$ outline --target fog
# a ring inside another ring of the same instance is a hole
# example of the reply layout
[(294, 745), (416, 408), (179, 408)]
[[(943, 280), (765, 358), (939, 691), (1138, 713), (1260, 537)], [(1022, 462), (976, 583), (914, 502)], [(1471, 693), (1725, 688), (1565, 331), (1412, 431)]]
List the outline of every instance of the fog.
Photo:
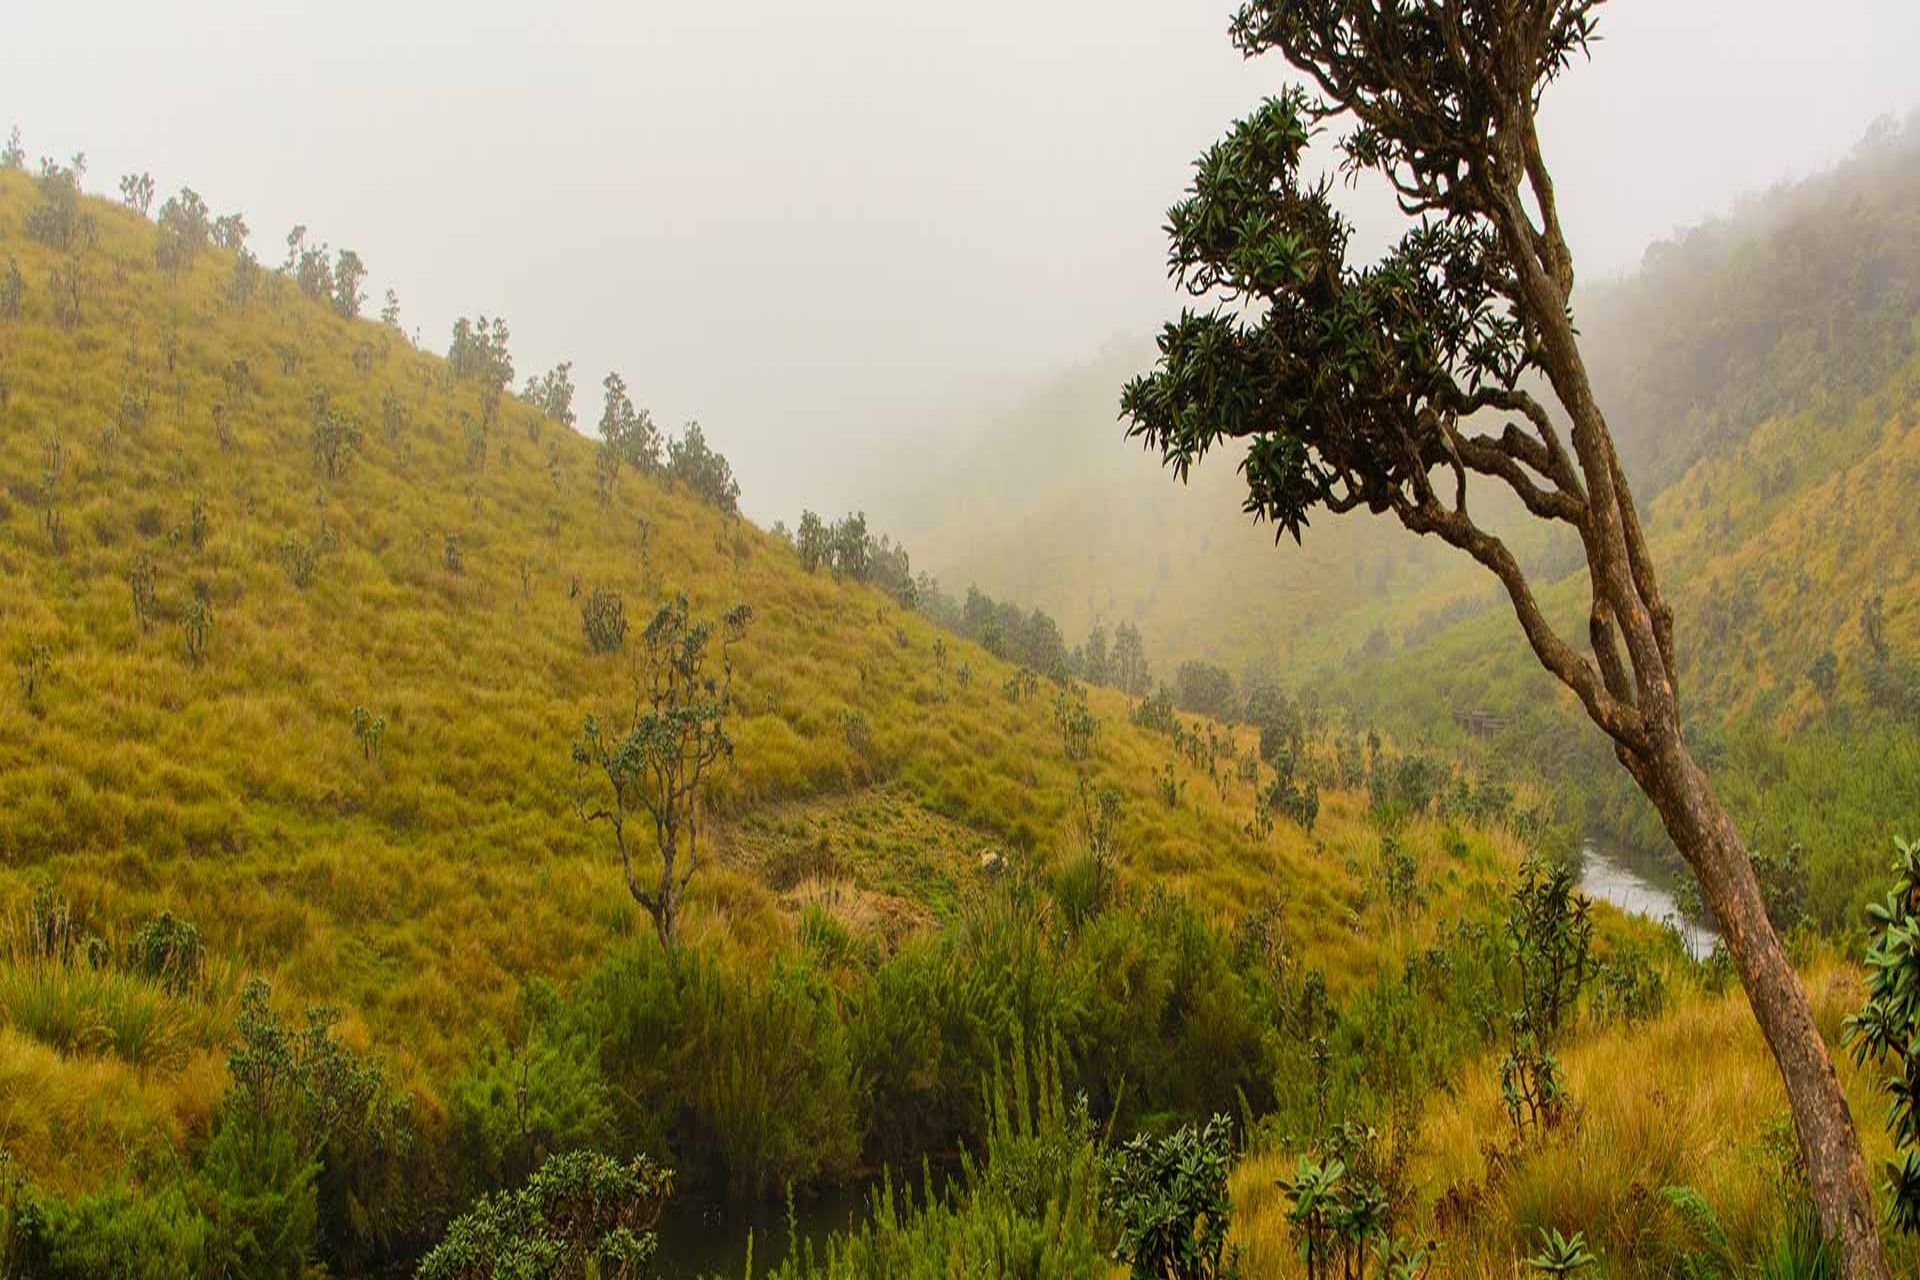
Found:
[[(151, 170), (163, 193), (190, 183), (219, 211), (245, 212), (261, 259), (276, 263), (291, 224), (367, 258), (373, 298), (394, 287), (406, 327), (439, 351), (457, 314), (506, 315), (520, 376), (572, 358), (583, 430), (597, 417), (600, 377), (618, 367), (663, 427), (698, 418), (741, 475), (746, 510), (761, 520), (861, 505), (956, 445), (976, 416), (1118, 336), (1143, 336), (1177, 303), (1165, 281), (1160, 223), (1197, 153), (1289, 74), (1276, 58), (1243, 63), (1224, 38), (1231, 5), (1220, 0), (977, 0), (973, 4), (553, 3), (535, 18), (507, 4), (246, 3), (33, 5), (9, 13), (0, 50), (0, 131), (17, 119), (31, 155), (87, 152), (89, 188), (107, 192), (126, 171)], [(1739, 195), (1832, 162), (1881, 114), (1913, 108), (1920, 10), (1911, 0), (1832, 0), (1817, 15), (1789, 0), (1617, 0), (1602, 11), (1603, 44), (1551, 94), (1543, 128), (1583, 274), (1628, 270), (1651, 240), (1726, 207)], [(1348, 196), (1364, 238), (1378, 242), (1390, 220), (1365, 190)]]

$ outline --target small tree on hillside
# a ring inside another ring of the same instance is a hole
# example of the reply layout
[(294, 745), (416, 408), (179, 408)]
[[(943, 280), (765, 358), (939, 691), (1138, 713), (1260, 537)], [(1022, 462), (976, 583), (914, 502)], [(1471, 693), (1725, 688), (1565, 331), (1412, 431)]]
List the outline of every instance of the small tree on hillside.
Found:
[(544, 374), (528, 378), (522, 397), (540, 413), (568, 427), (575, 426), (576, 415), (572, 406), (576, 388), (571, 377), (572, 363), (564, 360)]
[(144, 171), (138, 174), (129, 174), (122, 177), (119, 186), (123, 205), (143, 217), (149, 214), (156, 191), (156, 185), (150, 173)]
[[(629, 710), (605, 726), (590, 713), (571, 752), (582, 783), (575, 804), (583, 820), (610, 825), (630, 894), (649, 913), (663, 948), (671, 954), (676, 946), (676, 923), (684, 892), (698, 865), (700, 812), (713, 771), (734, 754), (729, 725), (733, 710), (731, 648), (744, 633), (752, 614), (747, 605), (736, 606), (721, 620), (718, 675), (709, 670), (714, 629), (708, 622), (693, 620), (684, 594), (662, 605), (641, 634)], [(647, 884), (638, 860), (644, 850), (627, 822), (641, 813), (651, 819), (660, 865), (657, 878)]]
[(1132, 696), (1144, 696), (1153, 691), (1153, 683), (1140, 632), (1133, 624), (1122, 622), (1116, 629), (1110, 667), (1112, 684)]
[(350, 319), (358, 317), (365, 300), (363, 287), (367, 274), (364, 263), (355, 251), (343, 249), (338, 252), (333, 272), (332, 305), (337, 314)]
[(729, 515), (737, 511), (740, 488), (725, 457), (707, 445), (701, 426), (696, 422), (689, 422), (681, 438), (669, 440), (666, 447), (668, 475), (676, 482), (683, 484), (699, 498)]
[[(1298, 540), (1312, 515), (1367, 510), (1465, 551), (1502, 583), (1535, 656), (1607, 736), (1699, 880), (1785, 1084), (1821, 1224), (1852, 1280), (1887, 1275), (1863, 1158), (1845, 1097), (1803, 990), (1769, 921), (1746, 846), (1684, 738), (1672, 617), (1604, 414), (1594, 396), (1572, 307), (1574, 268), (1535, 119), (1546, 88), (1589, 48), (1598, 0), (1247, 0), (1232, 22), (1233, 41), (1249, 56), (1275, 50), (1315, 85), (1270, 99), (1198, 160), (1190, 193), (1168, 212), (1171, 269), (1186, 291), (1211, 303), (1164, 328), (1156, 370), (1128, 385), (1121, 404), (1131, 428), (1181, 479), (1210, 450), (1244, 440), (1245, 509)], [(1582, 648), (1558, 633), (1513, 552), (1470, 505), (1491, 490), (1578, 536), (1589, 573), (1590, 609)], [(1301, 171), (1315, 136), (1332, 128), (1346, 174), (1374, 173), (1390, 186), (1413, 225), (1378, 262), (1349, 261), (1350, 226), (1331, 205), (1331, 182)], [(1530, 387), (1543, 379), (1570, 424), (1565, 432)]]

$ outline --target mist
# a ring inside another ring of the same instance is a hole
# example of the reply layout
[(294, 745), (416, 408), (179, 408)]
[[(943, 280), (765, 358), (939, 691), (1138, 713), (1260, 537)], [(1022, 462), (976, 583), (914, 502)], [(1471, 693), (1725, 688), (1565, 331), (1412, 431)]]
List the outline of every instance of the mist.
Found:
[[(441, 351), (456, 315), (505, 315), (520, 377), (571, 358), (583, 430), (597, 417), (600, 377), (617, 367), (664, 428), (698, 418), (741, 475), (746, 512), (763, 521), (871, 504), (965, 446), (969, 423), (1115, 339), (1140, 339), (1179, 303), (1164, 278), (1161, 222), (1195, 155), (1290, 73), (1276, 58), (1243, 62), (1227, 42), (1225, 0), (934, 6), (738, 4), (559, 4), (532, 18), (513, 5), (236, 4), (37, 6), (12, 14), (0, 62), (0, 129), (17, 119), (31, 155), (87, 153), (89, 189), (109, 191), (122, 173), (150, 169), (164, 193), (190, 183), (219, 211), (243, 211), (268, 263), (292, 224), (368, 260), (371, 296), (396, 289), (406, 329)], [(1742, 194), (1831, 163), (1879, 115), (1911, 109), (1920, 11), (1906, 0), (1836, 0), (1812, 23), (1788, 0), (1619, 0), (1602, 12), (1603, 49), (1548, 96), (1546, 141), (1581, 270), (1588, 278), (1629, 270), (1650, 241), (1726, 207)], [(1393, 224), (1376, 192), (1348, 193), (1363, 245), (1381, 241)]]

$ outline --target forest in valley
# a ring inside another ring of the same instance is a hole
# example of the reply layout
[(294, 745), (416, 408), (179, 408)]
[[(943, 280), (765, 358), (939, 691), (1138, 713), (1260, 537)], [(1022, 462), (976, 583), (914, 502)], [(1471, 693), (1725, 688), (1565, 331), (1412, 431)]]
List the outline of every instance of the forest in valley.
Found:
[[(0, 1278), (1136, 1277), (1140, 1280), (1920, 1276), (1920, 261), (1920, 115), (1884, 117), (1833, 158), (1651, 243), (1630, 270), (1586, 274), (1546, 103), (1610, 54), (1599, 0), (1250, 1), (1232, 13), (1225, 44), (1269, 75), (1270, 92), (1213, 126), (1155, 234), (1176, 306), (1012, 396), (857, 501), (757, 496), (732, 423), (655, 420), (647, 351), (594, 379), (493, 310), (415, 324), (354, 226), (257, 228), (186, 186), (33, 150), (26, 119), (0, 149), (0, 896)], [(1393, 234), (1369, 239), (1340, 194), (1362, 176), (1388, 192)], [(518, 269), (506, 244), (465, 276)]]

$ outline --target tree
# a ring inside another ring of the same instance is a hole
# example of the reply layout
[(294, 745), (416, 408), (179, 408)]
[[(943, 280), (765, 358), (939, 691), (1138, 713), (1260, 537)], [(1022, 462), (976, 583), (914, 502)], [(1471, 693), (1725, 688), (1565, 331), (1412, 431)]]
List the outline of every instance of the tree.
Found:
[(195, 258), (211, 241), (213, 226), (208, 205), (191, 187), (183, 187), (177, 195), (169, 197), (161, 206), (157, 220), (156, 263), (171, 276), (192, 265)]
[(1083, 678), (1092, 684), (1106, 685), (1111, 677), (1111, 665), (1107, 632), (1103, 625), (1096, 623), (1092, 628), (1084, 645), (1077, 655), (1076, 667)]
[(310, 434), (310, 442), (316, 467), (322, 470), (329, 480), (337, 479), (345, 473), (354, 457), (361, 451), (363, 434), (358, 418), (333, 406), (328, 392), (323, 386), (316, 386), (310, 394), (314, 418)]
[(37, 202), (27, 213), (26, 230), (30, 238), (64, 252), (70, 252), (92, 240), (96, 230), (92, 217), (80, 205), (79, 166), (62, 166), (50, 159), (42, 159), (36, 183)]
[[(1155, 370), (1127, 385), (1121, 405), (1130, 427), (1182, 481), (1204, 454), (1230, 440), (1245, 442), (1246, 510), (1299, 540), (1312, 515), (1367, 510), (1471, 554), (1505, 589), (1533, 653), (1607, 736), (1698, 879), (1785, 1083), (1819, 1218), (1851, 1278), (1886, 1275), (1865, 1166), (1846, 1100), (1800, 984), (1768, 919), (1746, 847), (1683, 736), (1672, 619), (1604, 413), (1592, 389), (1571, 304), (1575, 272), (1535, 119), (1545, 89), (1589, 48), (1599, 0), (1249, 0), (1232, 21), (1233, 42), (1248, 56), (1277, 50), (1318, 89), (1291, 87), (1243, 120), (1196, 162), (1192, 188), (1168, 213), (1171, 272), (1190, 295), (1213, 303), (1165, 327)], [(1577, 532), (1588, 570), (1590, 607), (1583, 649), (1555, 631), (1514, 554), (1469, 506), (1489, 491), (1504, 491), (1533, 517)], [(1412, 226), (1373, 264), (1349, 262), (1349, 226), (1330, 204), (1331, 183), (1301, 173), (1314, 136), (1332, 129), (1345, 173), (1373, 172), (1389, 184)], [(1532, 388), (1540, 377), (1570, 424), (1564, 432)]]
[(11, 129), (5, 147), (0, 149), (0, 170), (19, 171), (24, 169), (26, 157), (20, 129), (16, 123)]
[(214, 220), (212, 227), (212, 240), (215, 245), (225, 251), (237, 253), (243, 249), (251, 231), (242, 215), (236, 212), (223, 215)]
[(575, 389), (571, 376), (572, 363), (564, 360), (542, 375), (529, 377), (522, 397), (540, 413), (568, 427), (575, 426), (576, 416), (572, 406)]
[(332, 305), (337, 314), (349, 319), (357, 318), (365, 301), (365, 295), (362, 289), (367, 273), (364, 263), (355, 251), (343, 249), (338, 252), (333, 272)]
[[(698, 866), (699, 812), (713, 770), (733, 755), (729, 724), (733, 710), (730, 648), (743, 635), (752, 613), (746, 605), (737, 606), (722, 619), (718, 677), (707, 671), (714, 628), (692, 619), (684, 594), (662, 605), (641, 634), (641, 647), (633, 674), (633, 694), (623, 730), (589, 715), (571, 752), (583, 783), (575, 804), (584, 821), (610, 824), (630, 894), (650, 915), (663, 948), (670, 954), (675, 950), (677, 916), (687, 885)], [(660, 862), (659, 875), (651, 888), (643, 883), (637, 861), (640, 852), (626, 822), (643, 812), (651, 819)]]
[(689, 422), (681, 439), (668, 440), (666, 471), (670, 478), (684, 485), (702, 500), (728, 514), (737, 512), (740, 487), (725, 456), (707, 446), (701, 426), (696, 422)]
[(1189, 660), (1180, 664), (1175, 673), (1174, 690), (1177, 703), (1183, 710), (1225, 721), (1233, 720), (1237, 699), (1232, 677), (1225, 669), (1217, 665), (1196, 660)]
[(598, 426), (604, 449), (614, 463), (613, 472), (622, 464), (631, 466), (643, 474), (655, 474), (661, 467), (661, 445), (660, 434), (646, 411), (636, 409), (631, 400), (625, 383), (618, 373), (610, 372), (603, 383), (604, 395), (603, 412)]
[(143, 217), (148, 216), (155, 193), (155, 183), (150, 173), (142, 172), (138, 174), (129, 174), (122, 177), (119, 184), (123, 205)]
[(1152, 690), (1152, 680), (1139, 630), (1131, 623), (1123, 622), (1116, 629), (1111, 665), (1113, 684), (1132, 696), (1144, 696)]
[(829, 559), (829, 543), (827, 527), (819, 515), (811, 510), (805, 510), (801, 515), (795, 537), (795, 547), (803, 567), (808, 573), (812, 572)]

